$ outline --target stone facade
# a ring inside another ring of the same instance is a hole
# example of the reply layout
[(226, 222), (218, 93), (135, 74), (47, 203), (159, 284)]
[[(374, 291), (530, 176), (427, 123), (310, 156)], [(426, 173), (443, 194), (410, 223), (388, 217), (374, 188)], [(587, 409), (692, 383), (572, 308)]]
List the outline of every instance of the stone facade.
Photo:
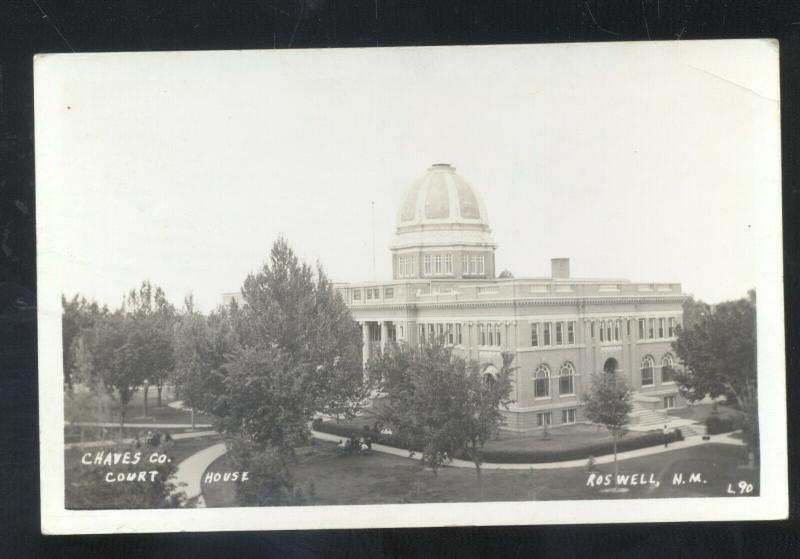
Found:
[(495, 278), (494, 242), (491, 238), (486, 209), (477, 193), (449, 165), (437, 164), (408, 190), (398, 214), (396, 236), (392, 245), (393, 281), (336, 285), (339, 292), (362, 328), (364, 364), (390, 340), (415, 344), (440, 336), (466, 358), (499, 366), (502, 352), (512, 352), (515, 366), (513, 405), (507, 413), (508, 429), (520, 430), (583, 421), (580, 398), (588, 388), (592, 374), (605, 371), (620, 375), (635, 392), (635, 406), (656, 409), (684, 405), (675, 384), (666, 378), (669, 363), (678, 364), (671, 348), (676, 326), (681, 323), (683, 295), (679, 283), (635, 283), (620, 279), (571, 279), (568, 258), (553, 259), (551, 278)]

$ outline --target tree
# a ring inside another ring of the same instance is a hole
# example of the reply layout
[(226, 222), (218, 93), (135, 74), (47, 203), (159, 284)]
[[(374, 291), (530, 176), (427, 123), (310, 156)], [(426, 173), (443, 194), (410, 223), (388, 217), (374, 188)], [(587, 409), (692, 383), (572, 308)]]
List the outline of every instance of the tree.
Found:
[(618, 439), (624, 432), (624, 426), (629, 423), (629, 414), (632, 408), (631, 400), (632, 394), (627, 385), (612, 373), (603, 372), (592, 375), (592, 385), (584, 400), (584, 413), (589, 420), (595, 423), (603, 425), (612, 433), (614, 449), (614, 479), (616, 488), (618, 473), (617, 450)]
[(206, 395), (206, 388), (211, 378), (214, 361), (211, 355), (212, 347), (211, 331), (205, 318), (194, 310), (192, 299), (187, 299), (185, 313), (178, 320), (175, 328), (173, 345), (175, 366), (172, 379), (178, 395), (191, 410), (191, 428), (195, 429), (195, 411), (201, 406)]
[(505, 270), (501, 271), (498, 277), (500, 279), (507, 279), (514, 278), (514, 276), (512, 272), (507, 269), (503, 269)]
[(106, 308), (101, 308), (94, 302), (90, 302), (77, 294), (69, 299), (62, 295), (62, 347), (64, 382), (71, 390), (74, 383), (71, 375), (75, 366), (76, 352), (76, 344), (83, 334), (92, 328), (96, 319), (100, 316), (108, 312)]
[(256, 444), (249, 440), (235, 437), (228, 444), (229, 449), (228, 458), (233, 469), (239, 471), (247, 471), (250, 479), (241, 483), (237, 483), (236, 488), (238, 504), (242, 506), (271, 506), (300, 505), (305, 503), (307, 499), (303, 491), (296, 487), (295, 479), (292, 472), (280, 452), (275, 448), (268, 445)]
[(285, 457), (293, 457), (293, 449), (306, 441), (309, 435), (308, 425), (317, 413), (352, 416), (367, 393), (361, 373), (361, 338), (358, 326), (318, 264), (316, 271), (298, 259), (286, 241), (280, 237), (273, 245), (269, 260), (258, 273), (249, 275), (242, 288), (244, 304), (240, 309), (235, 305), (220, 313), (213, 338), (219, 335), (223, 340), (214, 343), (224, 345), (233, 338), (234, 346), (227, 354), (219, 370), (221, 392), (213, 395), (217, 401), (212, 410), (222, 430), (259, 445), (268, 445)]
[(116, 393), (120, 403), (120, 432), (123, 429), (128, 405), (134, 393), (144, 381), (146, 372), (140, 365), (142, 359), (141, 352), (146, 346), (142, 337), (142, 332), (129, 316), (118, 311), (96, 320), (93, 330), (92, 349), (93, 360), (92, 367), (97, 373), (99, 379), (112, 395)]
[[(487, 368), (473, 361), (468, 362), (453, 353), (450, 347), (434, 343), (414, 348), (401, 347), (392, 359), (377, 360), (371, 364), (375, 375), (381, 367), (384, 381), (383, 387), (388, 394), (388, 403), (379, 413), (381, 421), (392, 426), (413, 445), (417, 443), (422, 449), (422, 462), (435, 470), (453, 455), (467, 456), (475, 466), (479, 495), (483, 500), (483, 486), (481, 472), (484, 445), (497, 431), (505, 420), (499, 408), (510, 405), (512, 354), (503, 354), (503, 364), (500, 370), (487, 374)], [(389, 365), (398, 366), (396, 370), (386, 370)]]
[(173, 331), (176, 315), (174, 307), (168, 302), (162, 288), (151, 285), (149, 281), (143, 281), (138, 290), (130, 290), (123, 306), (124, 312), (133, 318), (140, 335), (135, 339), (143, 344), (137, 348), (138, 366), (143, 369), (144, 382), (144, 405), (146, 411), (149, 385), (154, 384), (157, 390), (157, 406), (162, 407), (162, 391), (165, 382), (174, 368)]
[(678, 336), (672, 347), (684, 366), (684, 370), (674, 374), (680, 392), (690, 401), (700, 400), (707, 396), (714, 398), (723, 397), (744, 415), (743, 431), (751, 451), (758, 457), (758, 402), (756, 352), (756, 315), (755, 292), (750, 290), (748, 297), (711, 306), (703, 304), (689, 322), (684, 316), (684, 325), (677, 330)]

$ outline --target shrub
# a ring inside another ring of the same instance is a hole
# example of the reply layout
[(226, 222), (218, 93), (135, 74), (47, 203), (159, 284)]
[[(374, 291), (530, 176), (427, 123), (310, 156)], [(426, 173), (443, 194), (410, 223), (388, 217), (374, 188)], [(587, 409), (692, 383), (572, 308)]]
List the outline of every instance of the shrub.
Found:
[[(600, 456), (613, 453), (613, 441), (607, 441), (578, 448), (564, 449), (484, 449), (484, 462), (491, 463), (540, 463), (587, 459), (591, 456)], [(616, 449), (620, 452), (664, 444), (664, 435), (660, 430), (648, 432), (637, 436), (621, 437), (618, 441)], [(333, 421), (326, 421), (316, 430), (344, 437), (359, 437), (364, 434), (361, 429), (353, 426)], [(374, 436), (374, 442), (389, 446), (421, 452), (423, 446), (416, 441), (409, 445), (404, 438), (397, 435), (382, 435), (377, 432)], [(673, 431), (666, 436), (669, 443), (679, 440), (677, 432)], [(465, 454), (456, 454), (455, 458), (470, 460)]]
[(711, 414), (706, 419), (705, 425), (707, 434), (711, 435), (730, 432), (741, 428), (741, 421), (733, 418), (734, 417), (721, 417), (715, 414)]

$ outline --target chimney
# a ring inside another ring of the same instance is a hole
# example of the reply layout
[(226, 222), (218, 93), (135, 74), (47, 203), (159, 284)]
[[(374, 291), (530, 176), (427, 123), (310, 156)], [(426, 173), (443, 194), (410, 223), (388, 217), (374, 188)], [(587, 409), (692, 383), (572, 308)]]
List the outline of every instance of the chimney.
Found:
[(570, 276), (570, 271), (569, 258), (551, 258), (551, 277), (554, 279), (568, 279)]

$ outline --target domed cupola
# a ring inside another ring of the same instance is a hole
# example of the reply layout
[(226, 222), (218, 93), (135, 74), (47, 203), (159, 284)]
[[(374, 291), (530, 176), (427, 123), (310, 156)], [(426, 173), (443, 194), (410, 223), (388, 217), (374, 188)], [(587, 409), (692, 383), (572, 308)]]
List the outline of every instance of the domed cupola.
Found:
[(395, 278), (424, 278), (428, 279), (467, 278), (481, 279), (494, 276), (494, 250), (496, 245), (491, 237), (486, 208), (476, 191), (448, 164), (441, 163), (432, 165), (426, 174), (410, 186), (403, 197), (397, 216), (396, 236), (391, 246), (394, 262)]

